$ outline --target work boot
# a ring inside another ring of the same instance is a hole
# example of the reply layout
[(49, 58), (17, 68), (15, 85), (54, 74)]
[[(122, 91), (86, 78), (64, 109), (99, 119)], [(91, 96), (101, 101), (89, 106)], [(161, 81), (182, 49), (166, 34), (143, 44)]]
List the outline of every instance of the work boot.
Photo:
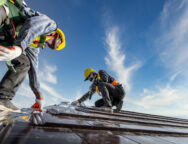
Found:
[(8, 109), (12, 111), (16, 111), (15, 112), (19, 111), (19, 107), (18, 109), (9, 99), (0, 99), (0, 108), (4, 109)]
[(121, 100), (116, 106), (116, 110), (115, 108), (114, 112), (121, 112), (122, 107), (123, 105), (123, 101)]

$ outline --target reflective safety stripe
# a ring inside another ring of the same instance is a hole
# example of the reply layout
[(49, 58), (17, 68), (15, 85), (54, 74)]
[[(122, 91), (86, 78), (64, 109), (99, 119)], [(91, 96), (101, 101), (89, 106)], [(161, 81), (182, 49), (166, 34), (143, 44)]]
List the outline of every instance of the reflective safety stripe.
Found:
[[(118, 81), (114, 80), (111, 84), (115, 86), (116, 86), (120, 83)], [(96, 92), (97, 92), (100, 97), (101, 95), (100, 91), (97, 85), (96, 87)], [(99, 81), (100, 79), (100, 74), (98, 72), (97, 77)]]
[(15, 4), (15, 0), (8, 0), (12, 3)]
[(100, 76), (98, 72), (97, 76), (98, 80), (100, 80)]
[(16, 36), (16, 29), (13, 19), (11, 22), (14, 30), (14, 35), (13, 37), (15, 40)]
[[(41, 36), (37, 36), (39, 37), (35, 38), (32, 44), (29, 45), (32, 47), (40, 47), (44, 48), (44, 45), (41, 46), (40, 43), (41, 45), (40, 40), (41, 42)], [(56, 32), (54, 32), (51, 34), (46, 36), (45, 40), (43, 41), (45, 42), (50, 39), (50, 38), (56, 34)]]
[(115, 86), (116, 86), (120, 83), (118, 81), (114, 80), (111, 84)]
[(101, 95), (100, 91), (97, 85), (96, 87), (96, 92), (97, 92), (100, 97)]

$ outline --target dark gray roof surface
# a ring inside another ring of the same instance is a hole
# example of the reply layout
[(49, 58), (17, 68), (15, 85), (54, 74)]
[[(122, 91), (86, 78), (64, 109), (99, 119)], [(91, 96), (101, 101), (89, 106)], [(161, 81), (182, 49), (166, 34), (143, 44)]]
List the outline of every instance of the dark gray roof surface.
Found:
[(44, 113), (45, 123), (44, 125), (35, 126), (30, 124), (27, 120), (23, 120), (23, 116), (27, 115), (27, 116), (31, 115), (27, 112), (17, 113), (11, 113), (7, 119), (1, 122), (0, 131), (0, 143), (11, 144), (11, 143), (18, 144), (38, 144), (36, 143), (45, 144), (54, 144), (59, 143), (72, 144), (76, 143), (77, 144), (188, 144), (188, 120), (184, 119), (169, 117), (147, 114), (135, 112), (127, 111), (122, 111), (119, 113), (113, 113), (107, 112), (91, 107), (83, 107), (85, 106), (74, 107), (66, 103), (62, 103), (59, 105), (57, 105), (46, 107), (46, 112)]

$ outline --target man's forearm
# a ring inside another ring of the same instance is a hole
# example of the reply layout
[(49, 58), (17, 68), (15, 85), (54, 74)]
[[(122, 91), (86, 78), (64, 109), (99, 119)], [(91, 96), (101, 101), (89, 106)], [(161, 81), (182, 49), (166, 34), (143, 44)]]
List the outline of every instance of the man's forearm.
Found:
[(78, 98), (79, 103), (81, 103), (87, 100), (90, 96), (90, 91), (85, 94), (79, 99)]
[(44, 99), (41, 92), (36, 92), (34, 93), (36, 98), (36, 99), (41, 100), (43, 100)]

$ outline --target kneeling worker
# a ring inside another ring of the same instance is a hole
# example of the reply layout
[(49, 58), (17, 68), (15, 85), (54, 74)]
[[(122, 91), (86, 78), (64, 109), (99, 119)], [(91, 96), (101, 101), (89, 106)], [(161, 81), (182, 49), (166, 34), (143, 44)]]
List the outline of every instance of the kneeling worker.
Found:
[(76, 105), (80, 104), (89, 98), (90, 100), (92, 96), (96, 91), (101, 97), (102, 94), (102, 99), (100, 99), (95, 102), (95, 106), (98, 107), (106, 109), (112, 109), (113, 106), (116, 106), (116, 110), (115, 111), (117, 112), (121, 110), (123, 105), (123, 99), (125, 96), (125, 92), (121, 84), (103, 70), (100, 70), (97, 74), (96, 71), (94, 69), (90, 68), (84, 71), (85, 79), (85, 81), (88, 80), (92, 82), (92, 85), (90, 86), (90, 90), (79, 99), (73, 102), (72, 101), (72, 105)]

